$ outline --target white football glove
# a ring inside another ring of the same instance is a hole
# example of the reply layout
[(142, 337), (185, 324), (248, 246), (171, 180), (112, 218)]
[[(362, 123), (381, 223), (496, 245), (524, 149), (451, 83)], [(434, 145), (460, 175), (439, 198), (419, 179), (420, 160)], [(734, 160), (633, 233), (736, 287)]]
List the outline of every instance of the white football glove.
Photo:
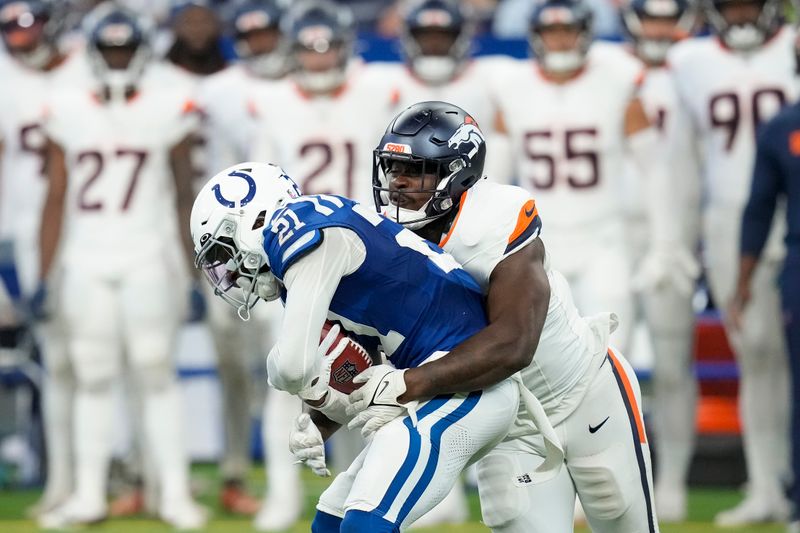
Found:
[(329, 386), (332, 364), (344, 350), (349, 342), (347, 338), (343, 338), (330, 353), (328, 353), (340, 331), (339, 324), (332, 327), (319, 346), (316, 357), (321, 360), (320, 372), (318, 376), (309, 387), (299, 392), (299, 396), (304, 400), (316, 402), (324, 398), (323, 404), (311, 407), (321, 412), (329, 419), (340, 424), (346, 424), (351, 418), (345, 414), (345, 410), (349, 403), (347, 395)]
[(363, 425), (361, 432), (363, 437), (368, 439), (381, 427), (398, 417), (408, 414), (415, 426), (417, 425), (416, 409), (418, 402), (414, 401), (406, 403), (401, 402), (397, 399), (406, 392), (406, 385), (404, 379), (405, 370), (399, 370), (389, 365), (378, 365), (369, 368), (355, 377), (353, 383), (364, 383), (364, 385), (349, 395), (349, 405), (346, 409), (346, 415), (355, 417), (348, 425), (349, 430)]
[(310, 467), (313, 473), (318, 476), (325, 477), (332, 475), (326, 465), (324, 443), (320, 432), (307, 413), (302, 413), (295, 420), (289, 438), (289, 449), (297, 461)]
[(700, 274), (700, 266), (692, 254), (682, 246), (676, 246), (669, 249), (657, 249), (651, 250), (646, 254), (632, 280), (633, 288), (637, 291), (656, 290), (672, 286), (683, 295), (690, 295), (694, 290), (696, 281)]

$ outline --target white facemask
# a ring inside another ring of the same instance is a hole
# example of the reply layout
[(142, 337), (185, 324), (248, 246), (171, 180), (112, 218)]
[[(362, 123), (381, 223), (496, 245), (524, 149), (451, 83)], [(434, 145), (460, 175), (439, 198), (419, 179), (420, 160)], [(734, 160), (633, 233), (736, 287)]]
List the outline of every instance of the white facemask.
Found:
[(243, 61), (247, 67), (252, 73), (261, 78), (274, 79), (282, 77), (286, 73), (288, 61), (284, 53), (278, 52), (269, 53), (249, 57)]
[(733, 49), (745, 51), (754, 49), (762, 45), (765, 40), (765, 35), (755, 24), (747, 23), (748, 24), (735, 25), (731, 26), (724, 34), (723, 39), (726, 45)]
[(295, 80), (301, 88), (311, 93), (329, 93), (343, 86), (346, 80), (346, 75), (344, 70), (339, 68), (334, 68), (321, 72), (310, 72), (299, 70), (294, 73)]
[(427, 83), (434, 84), (441, 84), (452, 80), (456, 75), (458, 67), (458, 63), (454, 58), (447, 56), (419, 56), (412, 60), (411, 64), (411, 68), (418, 77)]
[(665, 62), (669, 50), (673, 43), (671, 40), (657, 39), (641, 39), (637, 44), (636, 49), (638, 56), (648, 63), (653, 64), (661, 64)]
[(568, 51), (547, 52), (542, 59), (542, 65), (545, 71), (562, 74), (579, 70), (584, 65), (584, 55), (577, 50), (572, 50)]

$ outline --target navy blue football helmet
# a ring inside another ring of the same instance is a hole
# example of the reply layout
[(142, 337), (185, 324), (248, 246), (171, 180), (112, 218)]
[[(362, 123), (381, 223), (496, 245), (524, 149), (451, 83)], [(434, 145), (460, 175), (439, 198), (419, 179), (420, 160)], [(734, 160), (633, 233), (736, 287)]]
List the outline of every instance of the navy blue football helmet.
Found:
[[(622, 8), (622, 20), (628, 36), (633, 42), (637, 56), (649, 64), (664, 64), (669, 49), (676, 41), (690, 35), (697, 20), (696, 10), (689, 4), (688, 0), (632, 0), (629, 4)], [(656, 38), (643, 35), (642, 24), (643, 19), (658, 19), (674, 21), (674, 34), (670, 37)]]
[[(417, 103), (403, 111), (391, 122), (374, 153), (373, 162), (373, 192), (376, 208), (394, 220), (413, 229), (420, 227), (451, 212), (459, 203), (462, 194), (482, 178), (486, 154), (486, 145), (484, 136), (475, 120), (464, 110), (452, 104), (434, 101)], [(413, 189), (391, 184), (393, 173), (416, 178), (431, 177), (432, 186)], [(417, 209), (406, 208), (408, 194), (424, 194), (429, 196), (425, 204)]]
[(0, 0), (0, 34), (9, 53), (18, 60), (30, 67), (37, 69), (45, 67), (58, 54), (57, 40), (63, 28), (64, 13), (60, 12), (55, 1), (51, 0)]
[[(532, 13), (530, 23), (529, 44), (542, 69), (547, 72), (562, 73), (576, 71), (583, 67), (592, 40), (593, 12), (587, 3), (583, 0), (549, 0), (538, 6)], [(541, 36), (542, 31), (558, 27), (567, 27), (576, 29), (580, 34), (575, 49), (563, 51), (549, 51), (546, 47)]]
[[(474, 25), (464, 12), (460, 4), (451, 0), (424, 0), (412, 6), (404, 17), (404, 26), (401, 38), (403, 53), (408, 64), (414, 74), (427, 83), (440, 84), (450, 81), (462, 70), (469, 57), (475, 30)], [(443, 45), (437, 49), (426, 49), (425, 43), (420, 41), (427, 34), (440, 34)]]
[(783, 5), (781, 0), (756, 0), (760, 5), (760, 12), (755, 20), (735, 23), (729, 21), (723, 16), (722, 12), (727, 5), (739, 3), (753, 3), (755, 0), (701, 0), (707, 18), (712, 27), (723, 43), (731, 49), (743, 51), (749, 51), (759, 47), (778, 31), (783, 23), (782, 9)]
[[(133, 12), (110, 3), (106, 3), (99, 6), (89, 14), (86, 21), (88, 33), (87, 51), (94, 76), (101, 85), (104, 100), (126, 99), (136, 92), (137, 86), (152, 57), (150, 42), (150, 26)], [(112, 49), (125, 50), (130, 52), (130, 59), (126, 65), (110, 65), (104, 53)]]
[(256, 32), (273, 31), (281, 34), (281, 20), (284, 16), (285, 10), (277, 0), (248, 0), (236, 7), (230, 19), (231, 32), (235, 40), (235, 45), (237, 53), (251, 71), (258, 76), (271, 79), (281, 78), (288, 71), (288, 57), (285, 40), (281, 39), (274, 50), (264, 53), (257, 53), (249, 47), (246, 37)]
[[(344, 6), (336, 4), (328, 0), (308, 0), (294, 3), (287, 14), (284, 32), (289, 41), (294, 70), (292, 74), (300, 87), (312, 93), (326, 93), (339, 87), (345, 83), (347, 66), (353, 54), (355, 39), (355, 23), (351, 11)], [(323, 71), (311, 71), (303, 67), (297, 59), (298, 52), (307, 51), (325, 53), (331, 50), (336, 50), (338, 59), (334, 67)]]

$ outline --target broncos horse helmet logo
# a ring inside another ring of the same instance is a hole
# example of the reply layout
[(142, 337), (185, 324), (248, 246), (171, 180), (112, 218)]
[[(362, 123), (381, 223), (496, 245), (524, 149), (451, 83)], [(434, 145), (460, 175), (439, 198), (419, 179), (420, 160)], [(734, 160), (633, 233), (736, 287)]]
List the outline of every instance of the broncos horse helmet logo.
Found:
[(470, 145), (471, 149), (466, 155), (468, 162), (478, 153), (481, 145), (485, 143), (485, 138), (475, 121), (471, 117), (467, 116), (464, 123), (455, 131), (448, 141), (448, 146), (453, 149), (463, 153), (461, 147), (465, 144)]

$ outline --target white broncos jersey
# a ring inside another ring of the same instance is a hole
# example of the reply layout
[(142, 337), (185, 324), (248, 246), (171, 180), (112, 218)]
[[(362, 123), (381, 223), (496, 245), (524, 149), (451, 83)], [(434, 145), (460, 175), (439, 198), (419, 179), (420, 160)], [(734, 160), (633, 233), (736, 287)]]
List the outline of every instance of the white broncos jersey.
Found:
[(794, 31), (786, 26), (763, 46), (749, 55), (726, 49), (716, 37), (692, 38), (677, 44), (669, 55), (669, 65), (680, 95), (690, 114), (702, 147), (701, 162), (709, 207), (735, 210), (742, 209), (749, 195), (755, 151), (756, 128), (773, 117), (783, 105), (794, 100), (797, 95), (794, 49)]
[[(38, 250), (38, 233), (42, 208), (47, 191), (47, 184), (45, 168), (47, 139), (43, 127), (49, 81), (63, 66), (50, 73), (29, 69), (11, 59), (0, 60), (0, 141), (2, 148), (0, 152), (0, 236), (16, 240), (18, 251), (30, 253)], [(38, 259), (33, 258), (33, 265), (22, 265), (26, 268), (38, 268)], [(39, 273), (35, 271), (29, 274), (35, 278)]]
[(548, 230), (558, 234), (584, 232), (594, 224), (618, 217), (622, 210), (621, 190), (626, 142), (624, 127), (625, 112), (641, 81), (642, 65), (617, 45), (596, 43), (591, 46), (585, 67), (577, 77), (564, 84), (556, 84), (544, 77), (534, 61), (520, 62), (509, 75), (497, 80), (496, 92), (515, 158), (518, 182), (523, 187), (536, 193), (543, 217), (548, 223)]
[(261, 98), (254, 96), (254, 110), (258, 118), (258, 131), (251, 149), (251, 159), (258, 161), (266, 161), (278, 163), (298, 185), (304, 194), (338, 194), (367, 204), (372, 204), (372, 154), (390, 120), (396, 112), (397, 96), (390, 79), (383, 75), (385, 69), (375, 70), (355, 60), (349, 70), (347, 83), (333, 95), (308, 95), (291, 79), (284, 80)]
[[(546, 262), (545, 267), (549, 278), (551, 291), (548, 311), (541, 337), (532, 362), (522, 373), (524, 383), (537, 397), (554, 425), (566, 418), (580, 402), (593, 373), (599, 367), (608, 345), (608, 331), (580, 316), (573, 302), (569, 286), (563, 277)], [(502, 260), (529, 245), (539, 234), (541, 225), (536, 204), (528, 192), (518, 187), (493, 183), (483, 178), (469, 189), (462, 200), (457, 216), (450, 231), (439, 244), (447, 252), (451, 254), (478, 283), (484, 292), (488, 291), (492, 271)]]
[(178, 235), (174, 180), (170, 165), (170, 150), (196, 129), (198, 120), (193, 103), (193, 82), (175, 67), (164, 64), (152, 64), (147, 67), (137, 93), (126, 102), (104, 103), (97, 96), (95, 84), (86, 62), (82, 61), (82, 68), (57, 81), (50, 99), (46, 132), (65, 151), (68, 179), (62, 247), (63, 259), (66, 264), (108, 273), (135, 268), (140, 261), (151, 261), (160, 254), (174, 255), (174, 248), (181, 242)]

